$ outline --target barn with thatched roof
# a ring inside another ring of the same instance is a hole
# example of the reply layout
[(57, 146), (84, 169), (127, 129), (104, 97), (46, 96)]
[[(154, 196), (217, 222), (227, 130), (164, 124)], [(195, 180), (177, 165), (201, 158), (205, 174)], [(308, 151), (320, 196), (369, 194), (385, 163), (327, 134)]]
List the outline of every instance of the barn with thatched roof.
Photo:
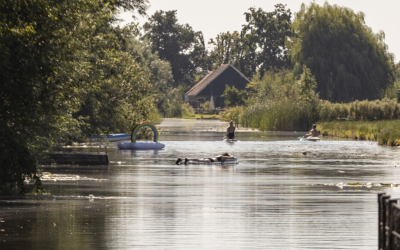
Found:
[(229, 64), (223, 64), (215, 70), (210, 72), (206, 75), (196, 84), (185, 92), (185, 102), (187, 102), (194, 107), (199, 107), (200, 104), (205, 102), (209, 100), (213, 109), (217, 107), (224, 108), (224, 98), (221, 96), (226, 89), (226, 85), (233, 86), (239, 90), (243, 90), (250, 81), (237, 69), (233, 66)]

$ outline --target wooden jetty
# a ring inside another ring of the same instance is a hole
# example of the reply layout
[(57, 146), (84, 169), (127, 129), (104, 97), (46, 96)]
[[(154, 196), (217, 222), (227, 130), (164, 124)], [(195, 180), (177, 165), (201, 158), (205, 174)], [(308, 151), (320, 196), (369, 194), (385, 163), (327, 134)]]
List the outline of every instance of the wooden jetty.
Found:
[(378, 222), (379, 241), (378, 248), (380, 250), (400, 250), (400, 207), (397, 203), (397, 199), (391, 199), (390, 196), (385, 194), (386, 193), (378, 194), (378, 202), (379, 206), (378, 213), (379, 211)]
[[(57, 169), (66, 168), (66, 164), (68, 169), (82, 169), (82, 167), (77, 167), (76, 165), (82, 166), (95, 165), (100, 165), (108, 167), (109, 163), (109, 159), (107, 150), (107, 146), (101, 145), (105, 147), (106, 153), (100, 152), (100, 146), (97, 153), (91, 152), (56, 152), (48, 154), (48, 158), (39, 162), (43, 164), (52, 164), (50, 165), (45, 165), (41, 168), (46, 168)], [(53, 164), (52, 163), (60, 164), (60, 166)]]
[(53, 153), (49, 154), (49, 158), (58, 164), (67, 164), (88, 165), (108, 165), (109, 163), (108, 154), (104, 153), (77, 153), (56, 152), (58, 153)]

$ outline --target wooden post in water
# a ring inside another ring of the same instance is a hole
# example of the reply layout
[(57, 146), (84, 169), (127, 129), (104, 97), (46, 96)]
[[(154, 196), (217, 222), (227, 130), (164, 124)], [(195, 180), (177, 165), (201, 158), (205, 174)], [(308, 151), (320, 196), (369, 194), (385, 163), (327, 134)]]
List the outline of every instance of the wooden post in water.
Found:
[(379, 193), (378, 196), (378, 250), (383, 249), (383, 247), (381, 244), (382, 241), (383, 243), (383, 238), (382, 229), (383, 225), (382, 210), (383, 210), (382, 205), (382, 196), (386, 195), (384, 194), (386, 193)]
[(385, 232), (385, 243), (384, 241), (385, 246), (384, 249), (387, 250), (391, 250), (392, 248), (392, 239), (393, 233), (392, 235), (393, 225), (393, 219), (394, 221), (392, 210), (392, 205), (397, 203), (397, 200), (388, 198), (389, 199), (385, 199), (384, 203), (386, 215)]
[(384, 192), (383, 194), (378, 194), (379, 210), (378, 222), (379, 230), (379, 242), (378, 249), (380, 250), (384, 250), (385, 248), (386, 236), (385, 231), (386, 233), (386, 212), (385, 201), (391, 197), (387, 195), (386, 196)]
[(400, 206), (396, 204), (392, 204), (392, 211), (393, 221), (392, 236), (391, 249), (400, 249)]
[(378, 232), (379, 235), (378, 250), (400, 250), (400, 207), (397, 203), (397, 199), (390, 199), (390, 196), (384, 193), (380, 193), (378, 196)]

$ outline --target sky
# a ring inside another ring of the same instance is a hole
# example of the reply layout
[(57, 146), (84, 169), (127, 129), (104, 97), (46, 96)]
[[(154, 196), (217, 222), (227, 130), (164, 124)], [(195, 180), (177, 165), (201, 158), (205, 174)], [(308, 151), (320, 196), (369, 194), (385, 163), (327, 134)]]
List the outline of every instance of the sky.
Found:
[[(202, 31), (206, 42), (215, 37), (222, 32), (240, 30), (245, 21), (244, 13), (251, 7), (260, 8), (267, 12), (271, 12), (275, 9), (274, 5), (281, 3), (286, 4), (293, 14), (299, 10), (302, 3), (308, 4), (312, 1), (290, 0), (278, 0), (274, 1), (260, 0), (203, 0), (199, 1), (187, 0), (149, 0), (150, 7), (147, 12), (149, 17), (158, 10), (168, 11), (171, 10), (177, 10), (178, 23), (183, 24), (187, 23), (196, 31)], [(375, 34), (381, 30), (385, 32), (385, 42), (388, 46), (389, 52), (395, 54), (395, 62), (400, 62), (400, 31), (399, 24), (400, 0), (329, 0), (328, 3), (347, 7), (351, 9), (356, 13), (362, 11), (365, 15), (365, 22), (367, 26), (371, 27)], [(120, 18), (124, 20), (121, 25), (134, 21), (132, 17), (132, 13), (126, 12), (121, 14)], [(140, 17), (135, 21), (143, 25), (146, 21), (148, 17)], [(323, 5), (326, 0), (315, 0), (316, 4)]]

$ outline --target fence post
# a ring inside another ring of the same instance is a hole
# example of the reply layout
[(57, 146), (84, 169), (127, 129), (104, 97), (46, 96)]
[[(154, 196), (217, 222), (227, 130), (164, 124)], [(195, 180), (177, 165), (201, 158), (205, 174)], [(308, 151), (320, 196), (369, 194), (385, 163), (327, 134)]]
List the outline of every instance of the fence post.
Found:
[(392, 234), (391, 249), (395, 250), (396, 249), (400, 249), (400, 206), (399, 206), (396, 204), (392, 204), (392, 211), (393, 221)]
[(393, 221), (392, 204), (398, 203), (397, 202), (397, 200), (393, 199), (385, 199), (386, 215), (386, 219), (385, 234), (386, 238), (385, 243), (385, 250), (391, 250), (392, 248), (392, 242), (393, 236), (392, 232), (393, 228)]
[(379, 193), (378, 196), (378, 250), (383, 249), (383, 244), (382, 246), (383, 239), (382, 228), (383, 224), (383, 220), (382, 209), (383, 211), (382, 204), (382, 196), (383, 196), (387, 193)]
[(380, 196), (379, 197), (379, 213), (380, 211), (379, 218), (379, 250), (385, 250), (386, 234), (385, 235), (386, 229), (385, 231), (386, 225), (386, 212), (385, 201), (390, 198), (390, 196), (383, 194)]

